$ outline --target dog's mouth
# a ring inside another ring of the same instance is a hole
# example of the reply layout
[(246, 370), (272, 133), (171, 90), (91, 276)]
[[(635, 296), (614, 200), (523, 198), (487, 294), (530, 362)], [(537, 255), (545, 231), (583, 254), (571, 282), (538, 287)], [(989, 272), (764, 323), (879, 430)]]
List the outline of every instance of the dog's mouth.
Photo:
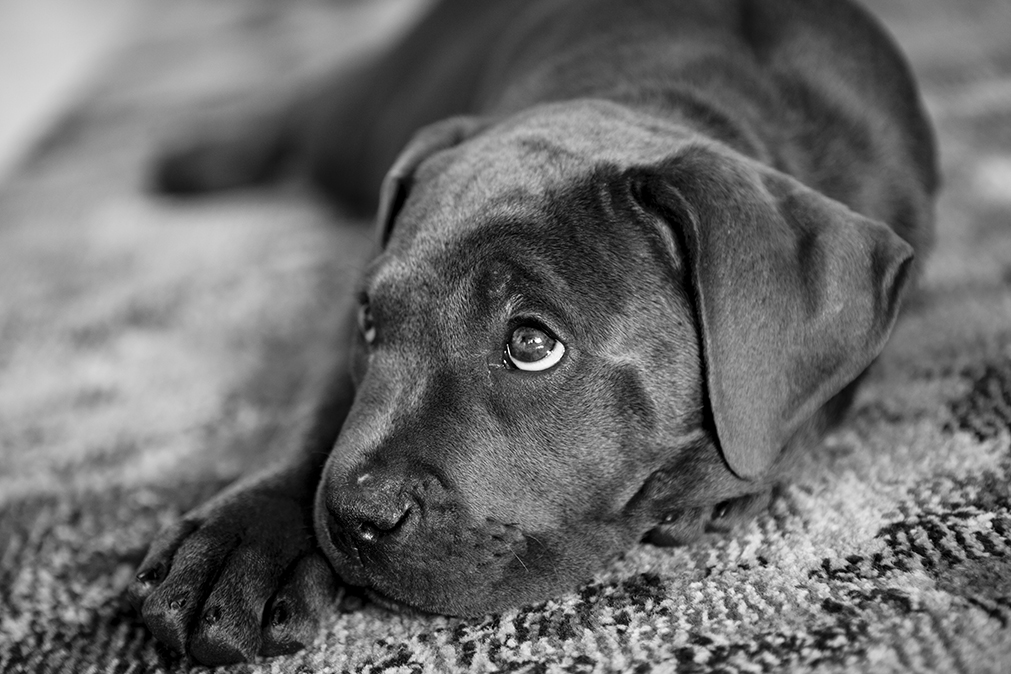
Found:
[(400, 612), (419, 612), (466, 616), (482, 614), (505, 608), (507, 604), (500, 605), (493, 597), (496, 585), (516, 574), (512, 566), (523, 564), (520, 553), (483, 553), (481, 559), (475, 559), (473, 555), (440, 556), (429, 563), (424, 561), (424, 555), (414, 550), (403, 552), (395, 551), (384, 554), (365, 553), (356, 550), (346, 551), (327, 539), (322, 544), (325, 555), (344, 582), (362, 589), (366, 596), (380, 606)]
[(363, 590), (365, 595), (380, 605), (391, 609), (455, 615), (478, 615), (510, 606), (516, 602), (503, 599), (511, 593), (502, 591), (504, 586), (516, 583), (532, 569), (531, 562), (524, 560), (530, 543), (518, 525), (489, 520), (477, 523), (464, 516), (431, 524), (421, 520), (406, 531), (368, 539), (344, 530), (328, 512), (322, 488), (317, 495), (315, 525), (319, 547), (343, 582)]
[(372, 588), (365, 588), (361, 588), (365, 597), (376, 605), (389, 610), (407, 615), (430, 615), (433, 613), (393, 598)]

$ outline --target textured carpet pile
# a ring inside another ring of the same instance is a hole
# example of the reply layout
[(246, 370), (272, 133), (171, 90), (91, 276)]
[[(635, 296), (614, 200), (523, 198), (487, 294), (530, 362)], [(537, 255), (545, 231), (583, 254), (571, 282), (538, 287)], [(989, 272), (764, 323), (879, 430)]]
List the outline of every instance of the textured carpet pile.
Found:
[[(159, 0), (72, 110), (0, 189), (0, 672), (184, 672), (194, 665), (156, 644), (121, 597), (146, 546), (158, 530), (238, 476), (279, 456), (297, 443), (331, 349), (340, 302), (369, 249), (370, 225), (334, 211), (295, 185), (189, 201), (159, 200), (143, 190), (146, 161), (163, 135), (325, 59), (346, 57), (398, 23), (404, 0), (361, 3)], [(1011, 38), (1011, 7), (1006, 0), (876, 0), (871, 6), (893, 30), (913, 61), (939, 134), (946, 185), (938, 208), (938, 242), (922, 286), (842, 428), (809, 453), (796, 480), (747, 528), (682, 549), (635, 548), (580, 590), (556, 600), (475, 621), (401, 615), (352, 598), (328, 616), (316, 642), (300, 654), (236, 667), (230, 671), (320, 672), (863, 671), (1011, 672)]]

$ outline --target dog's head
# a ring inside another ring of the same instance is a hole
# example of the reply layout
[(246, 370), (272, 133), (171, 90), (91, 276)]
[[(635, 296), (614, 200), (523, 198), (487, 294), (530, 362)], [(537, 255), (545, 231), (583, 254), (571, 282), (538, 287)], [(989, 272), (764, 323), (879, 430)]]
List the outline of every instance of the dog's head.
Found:
[(783, 448), (821, 406), (861, 372), (879, 352), (893, 324), (911, 256), (910, 248), (885, 227), (723, 147), (612, 105), (587, 102), (544, 106), (493, 124), (462, 117), (422, 130), (394, 166), (383, 189), (379, 221), (382, 250), (360, 282), (359, 328), (351, 360), (357, 395), (317, 494), (317, 534), (339, 574), (389, 600), (432, 611), (470, 616), (544, 598), (589, 578), (603, 563), (652, 531), (661, 542), (690, 538), (718, 505), (767, 490)]

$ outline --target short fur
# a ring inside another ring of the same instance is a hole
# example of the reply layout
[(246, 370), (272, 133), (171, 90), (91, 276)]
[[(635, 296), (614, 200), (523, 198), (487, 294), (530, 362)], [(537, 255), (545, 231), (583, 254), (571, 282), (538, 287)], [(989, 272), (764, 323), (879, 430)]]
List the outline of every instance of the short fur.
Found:
[[(443, 0), (404, 40), (375, 62), (224, 142), (205, 143), (171, 154), (160, 164), (158, 183), (171, 192), (218, 189), (262, 180), (293, 156), (332, 197), (378, 209), (380, 250), (357, 289), (376, 337), (355, 331), (348, 364), (335, 378), (307, 446), (283, 466), (249, 477), (185, 518), (155, 541), (130, 592), (157, 638), (209, 665), (295, 650), (311, 638), (339, 577), (393, 604), (458, 615), (479, 615), (564, 592), (643, 537), (662, 546), (689, 542), (706, 530), (725, 530), (763, 509), (794, 458), (843, 414), (861, 374), (880, 352), (932, 240), (932, 198), (938, 184), (932, 135), (906, 64), (878, 24), (849, 0)], [(560, 364), (540, 374), (511, 369), (503, 353), (513, 328), (530, 323), (555, 336), (567, 349)]]

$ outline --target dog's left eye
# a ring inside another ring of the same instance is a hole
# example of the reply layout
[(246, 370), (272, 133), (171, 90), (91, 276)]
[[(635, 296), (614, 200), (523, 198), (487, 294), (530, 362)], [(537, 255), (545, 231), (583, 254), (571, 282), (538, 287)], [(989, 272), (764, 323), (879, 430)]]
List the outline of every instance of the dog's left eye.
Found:
[(561, 359), (565, 351), (565, 345), (539, 328), (529, 326), (521, 326), (513, 331), (509, 342), (506, 347), (506, 355), (510, 364), (521, 370), (528, 371), (544, 371), (556, 365)]
[(371, 310), (370, 305), (366, 303), (359, 308), (358, 317), (358, 327), (366, 343), (371, 345), (376, 340), (377, 332), (374, 322)]

